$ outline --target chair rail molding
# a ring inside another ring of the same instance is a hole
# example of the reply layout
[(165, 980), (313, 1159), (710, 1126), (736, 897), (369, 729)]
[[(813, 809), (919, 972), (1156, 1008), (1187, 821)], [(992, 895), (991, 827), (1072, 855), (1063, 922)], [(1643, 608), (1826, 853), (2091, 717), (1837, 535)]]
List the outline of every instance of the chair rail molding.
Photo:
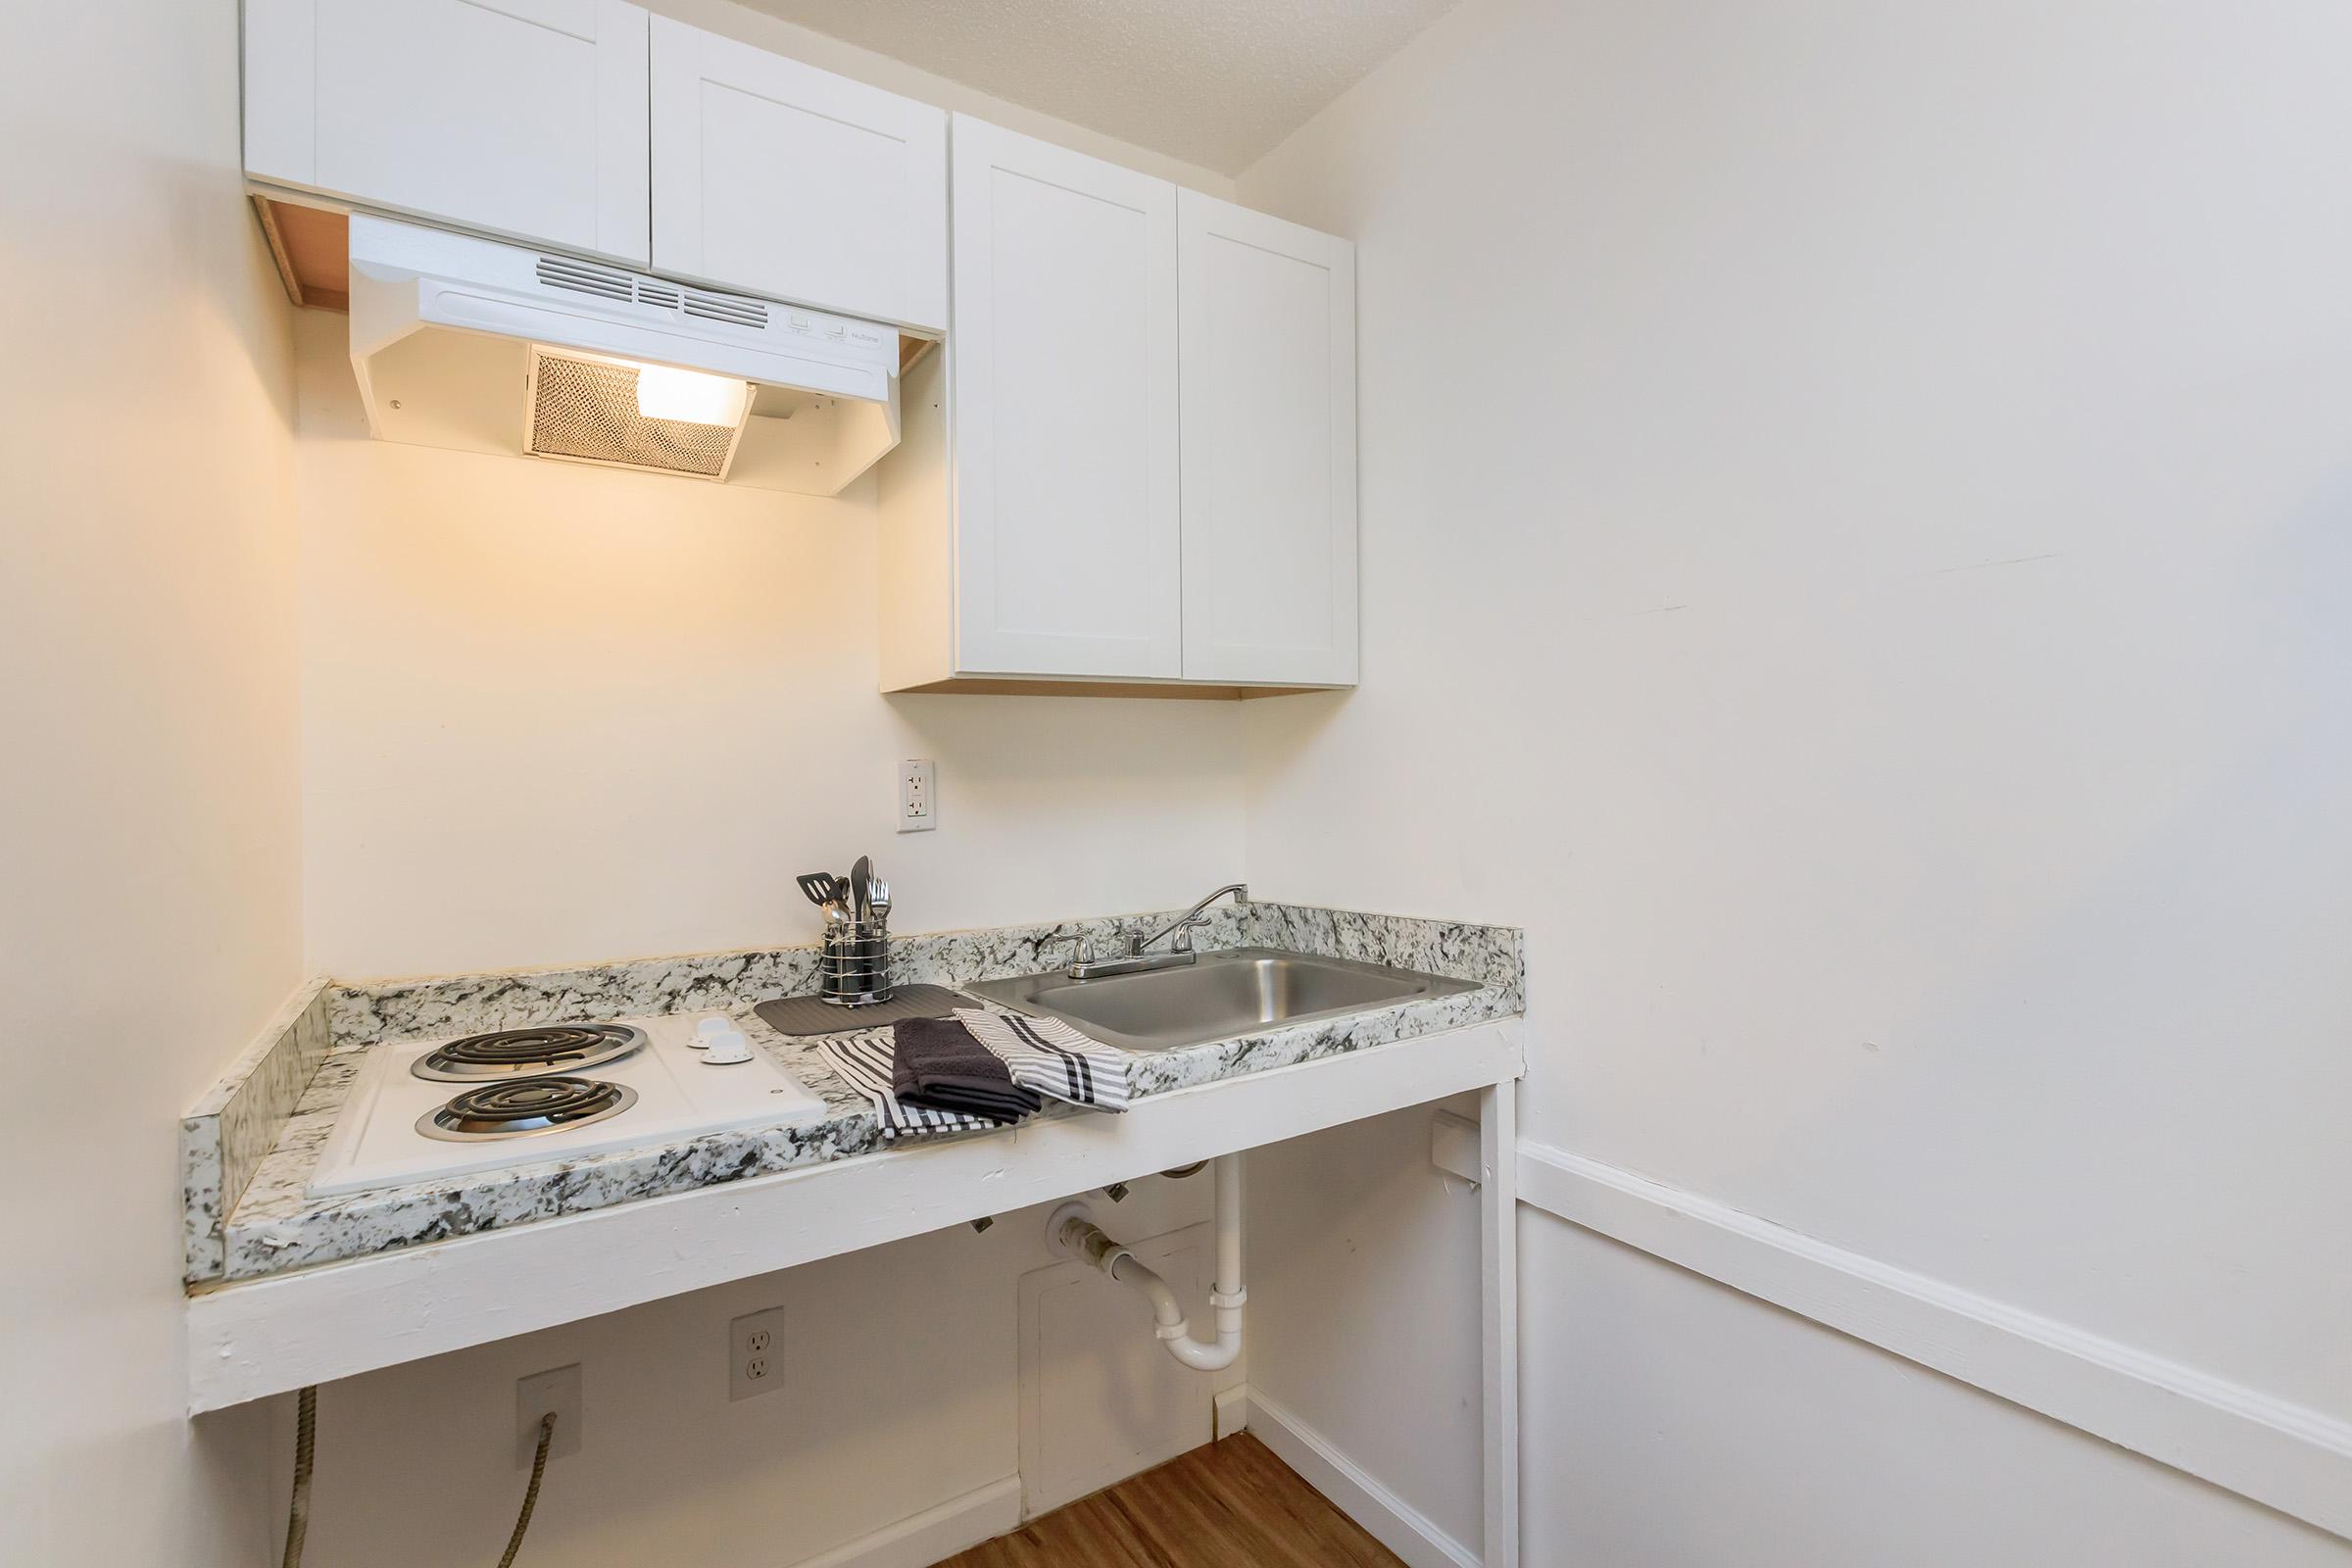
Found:
[(1812, 1238), (1703, 1197), (1546, 1145), (1522, 1140), (1517, 1147), (1520, 1201), (2345, 1538), (2352, 1539), (2352, 1423), (2076, 1327)]

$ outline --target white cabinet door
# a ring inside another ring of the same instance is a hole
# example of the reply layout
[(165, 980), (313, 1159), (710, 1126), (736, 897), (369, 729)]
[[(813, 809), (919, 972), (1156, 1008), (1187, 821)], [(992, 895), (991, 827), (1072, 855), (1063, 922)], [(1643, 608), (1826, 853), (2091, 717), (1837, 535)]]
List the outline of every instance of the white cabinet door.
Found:
[(1353, 248), (1350, 243), (1187, 190), (1179, 200), (1184, 617), (1184, 675), (1191, 680), (1347, 685), (1357, 680), (1356, 484)]
[(956, 459), (955, 558), (958, 673), (1179, 678), (1183, 662), (1178, 484), (1175, 186), (960, 116), (954, 117), (953, 436)]
[(258, 178), (322, 191), (358, 202), (642, 265), (648, 260), (648, 14), (639, 6), (612, 0), (245, 0), (246, 169)]
[(659, 270), (850, 314), (937, 331), (947, 326), (947, 124), (944, 111), (670, 20), (655, 18), (652, 32), (653, 264)]

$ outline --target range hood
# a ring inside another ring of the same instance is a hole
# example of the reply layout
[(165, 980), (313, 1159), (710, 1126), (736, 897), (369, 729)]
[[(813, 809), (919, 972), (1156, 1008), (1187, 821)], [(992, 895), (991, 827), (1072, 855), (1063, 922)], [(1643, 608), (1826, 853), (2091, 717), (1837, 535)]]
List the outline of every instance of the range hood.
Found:
[(577, 258), (356, 214), (348, 225), (351, 357), (373, 436), (405, 443), (582, 462), (813, 495), (835, 495), (895, 446), (900, 434), (898, 332), (889, 326), (755, 298), (718, 293)]

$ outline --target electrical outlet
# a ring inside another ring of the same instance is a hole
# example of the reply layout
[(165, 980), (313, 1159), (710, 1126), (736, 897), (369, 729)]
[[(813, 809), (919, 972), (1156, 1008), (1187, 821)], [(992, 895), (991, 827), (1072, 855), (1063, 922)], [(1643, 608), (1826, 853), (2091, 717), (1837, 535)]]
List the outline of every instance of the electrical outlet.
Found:
[(782, 1386), (784, 1308), (776, 1307), (738, 1317), (729, 1324), (730, 1400), (740, 1400), (775, 1390)]
[(931, 760), (906, 760), (900, 764), (898, 779), (899, 833), (935, 830), (938, 810), (935, 765)]
[(581, 1365), (575, 1363), (525, 1377), (516, 1382), (517, 1466), (527, 1470), (534, 1462), (543, 1414), (553, 1411), (558, 1419), (549, 1450), (550, 1461), (579, 1452), (582, 1442)]

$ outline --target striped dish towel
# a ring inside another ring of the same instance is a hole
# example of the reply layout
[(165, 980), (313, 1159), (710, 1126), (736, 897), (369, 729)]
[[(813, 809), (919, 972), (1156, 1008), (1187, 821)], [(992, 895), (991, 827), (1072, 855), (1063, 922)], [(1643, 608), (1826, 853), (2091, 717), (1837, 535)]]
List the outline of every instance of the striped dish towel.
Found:
[(957, 1132), (996, 1130), (1001, 1124), (981, 1117), (906, 1103), (893, 1091), (893, 1035), (886, 1029), (818, 1038), (815, 1048), (838, 1077), (872, 1102), (884, 1139)]
[(1076, 1105), (1114, 1111), (1126, 1110), (1130, 1100), (1129, 1053), (1093, 1040), (1061, 1021), (976, 1009), (957, 1009), (956, 1017), (980, 1043), (1005, 1062), (1016, 1085)]

